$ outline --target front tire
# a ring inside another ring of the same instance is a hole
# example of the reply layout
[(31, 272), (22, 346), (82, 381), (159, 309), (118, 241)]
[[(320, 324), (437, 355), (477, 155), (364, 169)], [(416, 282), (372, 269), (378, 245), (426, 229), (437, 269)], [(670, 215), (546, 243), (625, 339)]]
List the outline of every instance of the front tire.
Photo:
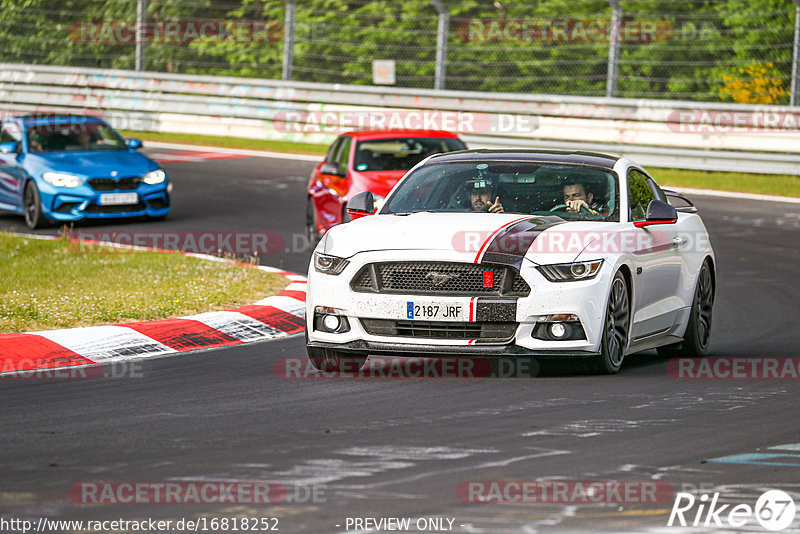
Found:
[(613, 279), (605, 313), (601, 343), (601, 354), (590, 363), (589, 371), (599, 374), (616, 374), (621, 368), (628, 342), (630, 321), (630, 301), (628, 289), (623, 275), (618, 270)]
[(47, 220), (43, 213), (40, 194), (36, 185), (33, 181), (29, 181), (26, 185), (23, 199), (23, 203), (25, 222), (28, 227), (32, 229), (42, 228), (46, 225)]
[(709, 262), (705, 261), (701, 267), (688, 322), (683, 342), (657, 348), (658, 354), (664, 356), (702, 356), (706, 354), (710, 339), (710, 332), (712, 321), (712, 313), (714, 297), (714, 289)]
[(318, 231), (317, 220), (314, 204), (311, 198), (308, 198), (306, 208), (306, 222), (305, 226), (306, 238), (310, 252), (314, 250), (321, 239), (321, 236)]

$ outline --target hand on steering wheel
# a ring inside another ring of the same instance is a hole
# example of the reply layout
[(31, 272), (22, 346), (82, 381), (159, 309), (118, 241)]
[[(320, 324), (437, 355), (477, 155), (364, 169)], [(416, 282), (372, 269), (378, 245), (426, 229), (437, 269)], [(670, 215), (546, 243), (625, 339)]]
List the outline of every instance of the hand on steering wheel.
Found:
[(569, 213), (576, 213), (585, 212), (588, 214), (596, 214), (584, 201), (580, 201), (580, 207), (578, 211), (570, 210), (568, 204), (560, 204), (550, 209), (551, 212), (556, 211), (566, 211)]

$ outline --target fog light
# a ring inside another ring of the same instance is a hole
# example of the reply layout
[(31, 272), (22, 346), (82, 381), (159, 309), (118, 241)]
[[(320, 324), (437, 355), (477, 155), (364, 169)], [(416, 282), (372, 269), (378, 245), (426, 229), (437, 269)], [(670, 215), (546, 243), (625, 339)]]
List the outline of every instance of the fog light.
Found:
[(341, 319), (336, 315), (326, 315), (323, 319), (323, 324), (325, 328), (331, 331), (336, 331), (340, 328), (341, 324)]
[(559, 322), (550, 324), (549, 329), (551, 335), (556, 338), (563, 338), (566, 334), (566, 328), (564, 324)]
[(579, 319), (576, 314), (550, 314), (552, 315), (540, 316), (531, 334), (533, 338), (548, 341), (568, 341), (585, 340), (586, 336)]
[(343, 333), (350, 331), (350, 326), (344, 310), (326, 306), (316, 306), (314, 311), (313, 326), (313, 330), (328, 333)]

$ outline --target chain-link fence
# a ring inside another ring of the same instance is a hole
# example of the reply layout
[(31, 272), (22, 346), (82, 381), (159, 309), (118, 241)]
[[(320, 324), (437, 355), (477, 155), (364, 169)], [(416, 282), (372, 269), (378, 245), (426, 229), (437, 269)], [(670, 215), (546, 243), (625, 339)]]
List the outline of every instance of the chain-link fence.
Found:
[(479, 91), (789, 104), (792, 97), (793, 64), (797, 63), (797, 0), (545, 0), (514, 3), (503, 0), (135, 0), (0, 0), (0, 58), (8, 62), (238, 76), (340, 84), (392, 83), (399, 87)]

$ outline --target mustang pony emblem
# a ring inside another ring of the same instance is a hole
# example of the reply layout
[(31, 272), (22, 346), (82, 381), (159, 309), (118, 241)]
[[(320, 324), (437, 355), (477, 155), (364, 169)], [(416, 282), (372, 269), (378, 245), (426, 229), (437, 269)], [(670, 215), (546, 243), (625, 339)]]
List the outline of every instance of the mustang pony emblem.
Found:
[(426, 275), (425, 279), (431, 281), (434, 286), (438, 287), (442, 286), (448, 282), (455, 279), (459, 278), (461, 274), (455, 273), (443, 273), (432, 271)]

